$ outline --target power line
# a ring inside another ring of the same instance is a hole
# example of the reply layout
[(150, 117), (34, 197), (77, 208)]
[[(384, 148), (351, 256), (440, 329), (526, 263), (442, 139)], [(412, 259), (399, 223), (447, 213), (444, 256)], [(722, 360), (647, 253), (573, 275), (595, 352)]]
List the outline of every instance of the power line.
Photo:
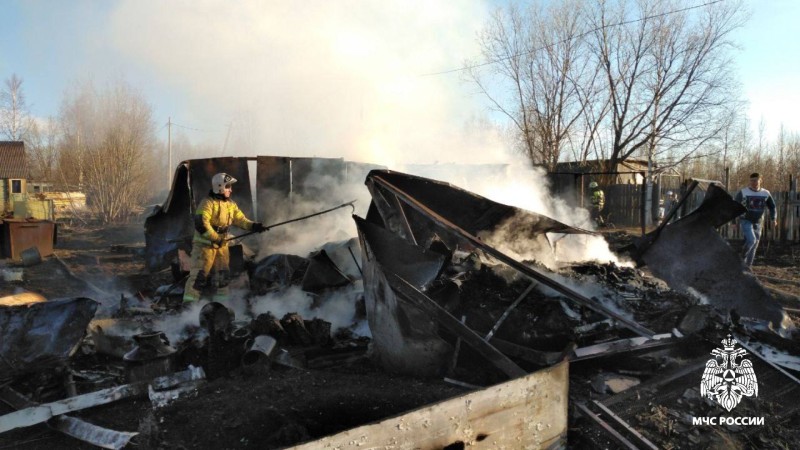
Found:
[(174, 126), (185, 129), (194, 131), (205, 132), (219, 132), (222, 130), (208, 130), (195, 128), (182, 125), (176, 123), (171, 121), (171, 125)]
[[(607, 28), (625, 25), (639, 22), (668, 15), (691, 10), (708, 6), (725, 1), (726, 0), (715, 0), (705, 3), (665, 12), (640, 18), (597, 27), (578, 35), (573, 39), (578, 39), (595, 32)], [(456, 69), (445, 70), (445, 71), (423, 74), (420, 76), (431, 76), (442, 75), (482, 67), (509, 60), (524, 54), (531, 54), (568, 41), (568, 38), (554, 43), (545, 45), (527, 52), (514, 54), (510, 56), (493, 60)]]

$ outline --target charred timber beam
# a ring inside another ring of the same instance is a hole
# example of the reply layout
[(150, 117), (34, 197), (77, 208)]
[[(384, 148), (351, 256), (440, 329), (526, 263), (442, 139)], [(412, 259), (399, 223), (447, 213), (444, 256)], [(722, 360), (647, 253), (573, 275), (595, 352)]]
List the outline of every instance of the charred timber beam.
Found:
[(533, 289), (538, 283), (534, 280), (523, 292), (504, 312), (492, 328), (487, 334), (485, 338), (487, 342), (491, 340), (493, 336), (508, 316), (521, 302)]
[(750, 345), (740, 338), (736, 337), (739, 344), (746, 349), (752, 354), (759, 358), (796, 383), (800, 385), (800, 379), (794, 376), (780, 366), (769, 360), (762, 355), (758, 352)]
[(592, 404), (596, 408), (603, 414), (620, 427), (628, 434), (633, 437), (636, 443), (644, 448), (652, 450), (658, 450), (658, 447), (649, 440), (603, 404), (597, 400), (593, 400)]
[(438, 225), (455, 233), (462, 238), (518, 271), (534, 280), (536, 280), (553, 289), (582, 306), (613, 319), (641, 336), (651, 338), (655, 333), (645, 327), (614, 312), (572, 289), (554, 280), (538, 270), (527, 266), (484, 242), (472, 234), (461, 228), (427, 207), (402, 190), (377, 175), (371, 179), (393, 193), (400, 199), (433, 221)]
[(537, 350), (500, 339), (495, 337), (491, 340), (492, 345), (504, 354), (524, 361), (542, 366), (550, 366), (560, 361), (562, 354), (561, 352), (546, 352)]
[(482, 337), (462, 323), (431, 299), (400, 277), (392, 273), (386, 273), (387, 279), (394, 290), (403, 297), (410, 302), (432, 316), (438, 323), (461, 339), (508, 376), (514, 378), (524, 376), (528, 373), (520, 367), (493, 346), (485, 341)]
[(616, 430), (607, 422), (593, 412), (584, 404), (579, 403), (577, 406), (583, 415), (592, 420), (595, 424), (599, 426), (611, 436), (615, 440), (625, 448), (632, 450), (639, 450), (639, 447), (638, 447)]
[(650, 339), (639, 337), (624, 339), (592, 345), (575, 349), (573, 358), (569, 359), (575, 361), (610, 355), (623, 352), (628, 352), (636, 350), (640, 350), (672, 345), (676, 343), (671, 334), (659, 334)]

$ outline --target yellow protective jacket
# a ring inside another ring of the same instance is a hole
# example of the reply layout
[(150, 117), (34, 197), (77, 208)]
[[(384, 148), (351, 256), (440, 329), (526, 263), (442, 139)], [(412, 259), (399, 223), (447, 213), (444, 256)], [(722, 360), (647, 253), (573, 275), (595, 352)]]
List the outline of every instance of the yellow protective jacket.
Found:
[(596, 208), (602, 210), (604, 206), (605, 200), (603, 190), (597, 189), (592, 191), (591, 201), (592, 205)]
[(195, 213), (194, 220), (195, 231), (193, 238), (193, 242), (209, 246), (215, 245), (219, 242), (221, 238), (227, 235), (229, 229), (232, 225), (245, 230), (250, 231), (254, 222), (246, 218), (244, 214), (239, 208), (235, 201), (225, 198), (221, 195), (212, 193), (201, 202)]

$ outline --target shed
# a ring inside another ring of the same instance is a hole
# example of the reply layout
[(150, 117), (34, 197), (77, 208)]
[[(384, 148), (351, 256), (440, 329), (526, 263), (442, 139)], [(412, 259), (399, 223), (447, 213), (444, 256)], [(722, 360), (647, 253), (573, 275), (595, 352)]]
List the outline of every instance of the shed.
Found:
[(29, 176), (23, 141), (0, 141), (0, 205), (2, 205), (3, 213), (13, 210), (13, 201), (16, 196), (23, 196), (26, 192), (27, 188), (26, 184)]

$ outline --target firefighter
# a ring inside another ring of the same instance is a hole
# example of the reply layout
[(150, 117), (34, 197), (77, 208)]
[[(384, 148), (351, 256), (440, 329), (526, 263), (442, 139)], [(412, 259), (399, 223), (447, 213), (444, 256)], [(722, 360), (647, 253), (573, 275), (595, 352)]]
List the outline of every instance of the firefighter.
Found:
[(230, 278), (229, 263), (230, 259), (228, 245), (226, 240), (230, 226), (234, 226), (248, 231), (263, 232), (267, 229), (262, 223), (249, 220), (230, 197), (232, 192), (232, 186), (237, 180), (229, 174), (219, 173), (212, 177), (212, 188), (208, 196), (201, 202), (194, 215), (193, 251), (191, 257), (190, 275), (186, 283), (183, 300), (184, 304), (200, 300), (202, 290), (210, 285), (212, 267), (217, 269), (218, 288), (214, 296), (213, 301), (224, 301), (228, 299)]
[(605, 201), (604, 192), (599, 187), (597, 182), (592, 181), (589, 185), (591, 193), (591, 206), (590, 215), (591, 219), (595, 221), (598, 227), (603, 226), (604, 222), (601, 213), (604, 207)]

